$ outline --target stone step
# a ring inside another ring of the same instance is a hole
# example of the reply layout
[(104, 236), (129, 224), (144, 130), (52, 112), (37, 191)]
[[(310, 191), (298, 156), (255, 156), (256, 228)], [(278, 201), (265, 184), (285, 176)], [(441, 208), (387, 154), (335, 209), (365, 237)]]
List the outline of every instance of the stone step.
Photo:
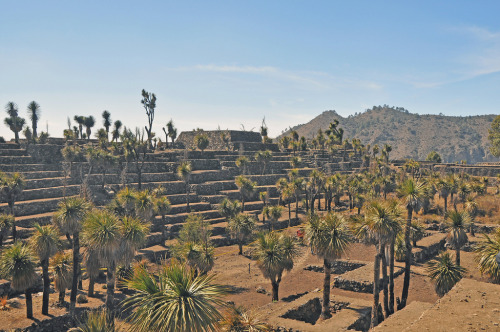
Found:
[(15, 143), (5, 142), (7, 143), (0, 143), (0, 149), (4, 150), (9, 149), (21, 149), (20, 145)]
[(200, 171), (193, 171), (191, 174), (190, 179), (190, 183), (195, 184), (204, 183), (208, 181), (219, 181), (230, 180), (233, 178), (230, 172), (226, 170), (202, 170)]
[(221, 191), (226, 190), (232, 190), (237, 189), (237, 187), (234, 181), (235, 180), (225, 180), (221, 181), (211, 181), (199, 184), (194, 185), (193, 187), (195, 191), (198, 195), (216, 195), (220, 193)]
[(169, 257), (170, 253), (169, 249), (161, 245), (154, 245), (152, 246), (146, 247), (142, 249), (138, 250), (138, 254), (135, 256), (139, 259), (145, 258), (153, 262), (159, 262)]
[(43, 226), (43, 225), (47, 225), (51, 223), (52, 221), (53, 212), (47, 212), (40, 214), (32, 215), (16, 217), (16, 225), (21, 227), (28, 228), (35, 227), (33, 226), (37, 223)]
[(202, 201), (207, 202), (213, 205), (216, 204), (218, 204), (227, 196), (223, 195), (202, 195), (204, 196), (199, 196), (201, 200)]
[(5, 156), (26, 156), (28, 155), (25, 149), (4, 149), (0, 148), (0, 157)]
[(33, 160), (31, 156), (0, 156), (0, 164), (23, 164), (21, 165), (28, 164), (32, 164), (33, 162)]
[(54, 198), (63, 197), (65, 192), (65, 196), (74, 196), (79, 194), (80, 190), (80, 185), (67, 185), (66, 187), (62, 186), (45, 188), (23, 190), (20, 196), (19, 202), (39, 199), (48, 198)]
[(433, 307), (433, 303), (414, 301), (407, 305), (404, 309), (397, 311), (382, 322), (377, 326), (374, 329), (375, 332), (388, 331), (403, 331), (406, 327), (410, 325), (417, 320), (428, 310)]
[[(41, 189), (55, 187), (59, 187), (64, 185), (64, 177), (58, 177), (54, 178), (50, 178), (32, 179), (27, 179), (25, 185), (25, 190), (36, 189)], [(71, 178), (67, 178), (66, 180), (68, 185), (71, 184), (75, 184), (76, 180)]]
[[(166, 224), (170, 224), (183, 223), (190, 213), (180, 213), (176, 214), (168, 215), (165, 217), (166, 223)], [(195, 215), (200, 215), (206, 219), (211, 219), (220, 218), (221, 216), (218, 210), (217, 210), (211, 209), (213, 210), (209, 210), (197, 211), (191, 213)], [(155, 221), (155, 224), (160, 224), (162, 223), (161, 218), (157, 217)]]
[[(165, 195), (169, 200), (171, 204), (175, 205), (182, 204), (186, 204), (187, 202), (187, 195), (184, 193), (181, 194)], [(189, 199), (190, 203), (197, 203), (203, 201), (198, 195), (194, 194), (189, 194)]]
[(62, 171), (62, 166), (60, 163), (52, 164), (38, 164), (34, 163), (28, 164), (10, 163), (6, 164), (0, 162), (0, 171), (7, 172), (18, 172), (22, 173), (27, 172), (31, 172), (54, 171)]
[[(197, 212), (211, 210), (211, 206), (209, 203), (203, 202), (195, 202), (191, 203), (190, 201), (190, 212)], [(174, 215), (186, 213), (188, 212), (187, 205), (188, 204), (180, 204), (176, 205), (171, 205), (171, 210), (169, 214)]]
[[(56, 210), (59, 202), (64, 198), (58, 197), (56, 198), (49, 198), (30, 200), (25, 201), (17, 202), (14, 207), (16, 217), (17, 216), (27, 216), (39, 214), (43, 213), (52, 212)], [(0, 207), (3, 211), (7, 211), (8, 208), (6, 203), (1, 203)]]
[(272, 185), (274, 186), (279, 179), (284, 177), (288, 179), (286, 175), (287, 174), (275, 174), (271, 175), (254, 175), (246, 176), (251, 180), (257, 182), (258, 186), (268, 185)]
[(148, 236), (147, 235), (145, 247), (150, 247), (156, 245), (161, 245), (164, 243), (165, 239), (165, 237), (163, 233), (161, 232), (151, 232)]
[[(62, 171), (36, 171), (34, 172), (22, 172), (23, 177), (24, 176), (26, 180), (43, 179), (55, 178), (59, 178), (64, 176), (64, 172)], [(8, 174), (13, 174), (13, 172), (5, 172)]]

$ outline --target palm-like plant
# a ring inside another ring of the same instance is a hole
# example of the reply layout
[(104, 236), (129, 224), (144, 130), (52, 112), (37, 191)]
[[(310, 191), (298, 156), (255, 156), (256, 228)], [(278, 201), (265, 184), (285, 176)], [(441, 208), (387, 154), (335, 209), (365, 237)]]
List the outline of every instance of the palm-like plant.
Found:
[(242, 255), (243, 251), (243, 245), (250, 237), (255, 227), (256, 222), (254, 218), (247, 214), (240, 213), (234, 217), (229, 219), (228, 226), (231, 234), (233, 238), (235, 238), (238, 244), (239, 250), (239, 255)]
[(78, 289), (78, 281), (80, 274), (80, 232), (82, 227), (82, 223), (87, 214), (90, 210), (91, 206), (85, 199), (76, 197), (63, 200), (59, 203), (59, 207), (53, 217), (53, 224), (64, 234), (72, 234), (73, 250), (73, 271), (69, 310), (71, 314), (74, 314)]
[(189, 268), (174, 261), (168, 265), (163, 265), (160, 271), (156, 274), (151, 274), (144, 266), (138, 265), (134, 270), (133, 276), (125, 282), (126, 286), (134, 291), (133, 295), (124, 300), (123, 304), (125, 309), (133, 309), (130, 320), (134, 330), (139, 332), (156, 331), (162, 332), (166, 331), (177, 332), (199, 332), (216, 331), (219, 327), (219, 321), (223, 318), (218, 308), (228, 305), (222, 300), (227, 290), (222, 286), (215, 284), (213, 276), (205, 275), (194, 276), (194, 272)]
[(328, 213), (325, 217), (320, 217), (312, 214), (309, 218), (306, 230), (306, 236), (311, 247), (312, 252), (324, 260), (324, 269), (323, 302), (322, 317), (326, 318), (330, 316), (330, 288), (332, 263), (341, 257), (346, 251), (348, 246), (351, 241), (351, 235), (344, 217), (340, 214)]
[(107, 267), (107, 287), (106, 308), (111, 313), (114, 308), (114, 298), (115, 276), (117, 262), (120, 257), (120, 245), (122, 240), (120, 226), (118, 218), (113, 214), (104, 210), (94, 210), (86, 216), (83, 227), (82, 236), (85, 244), (97, 253), (99, 261)]
[(103, 122), (103, 126), (104, 126), (106, 130), (106, 133), (108, 136), (109, 132), (109, 128), (110, 128), (112, 123), (111, 120), (110, 116), (110, 112), (106, 110), (104, 110), (102, 114)]
[(272, 158), (272, 153), (270, 150), (267, 150), (263, 151), (258, 151), (255, 155), (254, 157), (256, 162), (262, 165), (262, 169), (261, 174), (264, 175), (266, 167), (269, 162)]
[(245, 203), (245, 199), (249, 199), (254, 192), (256, 186), (256, 182), (252, 181), (246, 177), (242, 175), (236, 177), (235, 182), (235, 183), (238, 188), (240, 192), (241, 199), (242, 205), (242, 212), (244, 212)]
[(92, 116), (88, 116), (90, 117), (85, 117), (84, 120), (83, 124), (86, 128), (87, 141), (88, 140), (90, 140), (92, 127), (95, 125), (95, 118)]
[(462, 246), (468, 242), (468, 238), (466, 232), (469, 227), (471, 220), (469, 214), (465, 211), (460, 212), (456, 211), (449, 211), (447, 214), (447, 220), (446, 225), (449, 230), (447, 237), (448, 242), (452, 245), (455, 250), (456, 254), (456, 264), (460, 266), (460, 250)]
[(26, 308), (27, 318), (33, 318), (32, 297), (32, 289), (37, 277), (35, 270), (36, 266), (35, 259), (30, 248), (20, 242), (17, 242), (9, 248), (3, 250), (0, 257), (0, 276), (11, 279), (11, 287), (16, 291), (24, 292), (26, 300)]
[(25, 119), (19, 117), (18, 114), (18, 109), (17, 105), (13, 102), (8, 102), (5, 108), (8, 115), (7, 119), (6, 117), (4, 121), (4, 122), (10, 129), (10, 130), (14, 132), (15, 138), (15, 142), (19, 144), (19, 133), (23, 128), (25, 124)]
[(374, 201), (368, 206), (363, 225), (357, 232), (364, 232), (366, 237), (372, 240), (376, 247), (377, 253), (375, 257), (373, 290), (374, 300), (372, 311), (371, 324), (372, 328), (377, 325), (378, 321), (379, 290), (380, 270), (380, 264), (382, 261), (383, 283), (384, 309), (387, 317), (393, 310), (389, 305), (389, 300), (387, 282), (387, 266), (386, 247), (391, 244), (401, 228), (399, 220), (394, 212), (394, 207), (389, 204), (382, 204), (378, 201)]
[(10, 214), (0, 214), (0, 248), (3, 244), (3, 240), (6, 236), (7, 238), (8, 233), (13, 226), (15, 219), (14, 221), (14, 216)]
[(31, 102), (30, 102), (27, 108), (28, 110), (28, 114), (32, 122), (33, 136), (35, 139), (37, 136), (37, 124), (39, 120), (40, 116), (40, 106), (37, 102), (33, 101)]
[(79, 131), (79, 137), (82, 138), (83, 138), (83, 128), (85, 117), (83, 116), (79, 116), (75, 115), (74, 118), (75, 122), (77, 122)]
[(160, 196), (162, 197), (157, 197), (154, 202), (154, 210), (156, 214), (161, 216), (163, 222), (165, 219), (166, 214), (170, 212), (171, 208), (171, 203), (169, 199), (165, 196)]
[(30, 247), (39, 259), (42, 267), (43, 287), (43, 291), (42, 314), (48, 315), (49, 301), (50, 288), (49, 265), (49, 261), (50, 257), (57, 253), (60, 247), (61, 243), (59, 239), (59, 234), (55, 227), (50, 225), (46, 226), (40, 226), (39, 224), (35, 224), (35, 232), (30, 239)]
[(259, 268), (262, 272), (264, 277), (271, 280), (272, 288), (272, 301), (278, 301), (279, 286), (284, 271), (290, 271), (293, 267), (293, 261), (299, 255), (299, 250), (293, 237), (285, 234), (279, 234), (275, 232), (259, 234), (256, 244), (256, 249), (254, 254)]
[(54, 279), (54, 286), (55, 290), (59, 292), (59, 304), (64, 304), (65, 293), (66, 289), (70, 288), (72, 284), (72, 258), (70, 253), (59, 252), (51, 259), (50, 265), (53, 271)]
[(435, 259), (430, 261), (427, 265), (427, 272), (430, 278), (436, 282), (435, 289), (439, 296), (443, 296), (445, 294), (463, 277), (466, 272), (466, 269), (455, 263), (453, 261), (449, 253), (443, 252)]
[(120, 130), (122, 126), (122, 122), (120, 120), (116, 120), (114, 123), (114, 128), (112, 132), (112, 140), (117, 142), (120, 137)]
[(189, 199), (189, 193), (190, 189), (189, 186), (190, 178), (192, 171), (192, 167), (190, 162), (189, 161), (185, 161), (180, 164), (177, 169), (177, 176), (185, 182), (186, 189), (187, 211), (190, 212)]
[(83, 255), (83, 263), (86, 269), (86, 273), (89, 278), (88, 295), (90, 297), (94, 297), (94, 293), (95, 281), (99, 275), (100, 267), (101, 269), (101, 264), (99, 260), (99, 256), (97, 251), (92, 248), (85, 245)]
[(241, 156), (235, 161), (235, 165), (240, 169), (241, 175), (245, 175), (247, 172), (248, 165), (250, 161), (249, 160), (246, 156)]
[(221, 215), (226, 218), (226, 222), (233, 218), (236, 217), (241, 210), (241, 204), (239, 201), (235, 200), (233, 201), (226, 197), (220, 203), (218, 207), (218, 210)]
[[(10, 213), (15, 218), (15, 213), (14, 206), (16, 201), (21, 194), (24, 188), (25, 184), (25, 180), (24, 176), (17, 172), (11, 175), (6, 175), (0, 172), (0, 195), (7, 203), (9, 207)], [(15, 220), (12, 224), (12, 235), (14, 242), (16, 239), (16, 227)]]
[(268, 206), (264, 211), (265, 216), (269, 219), (270, 229), (270, 230), (274, 230), (274, 226), (275, 224), (279, 219), (282, 215), (283, 211), (282, 207), (278, 205), (273, 205), (275, 206)]
[(398, 309), (405, 308), (406, 304), (410, 282), (410, 274), (412, 249), (411, 242), (411, 224), (413, 212), (419, 210), (424, 198), (424, 184), (413, 180), (414, 179), (407, 179), (402, 183), (397, 192), (398, 196), (407, 210), (407, 217), (405, 231), (406, 259), (405, 257), (405, 270), (403, 287), (400, 305)]
[(497, 228), (496, 232), (492, 236), (485, 234), (482, 236), (484, 237), (483, 241), (479, 241), (475, 248), (475, 259), (478, 265), (480, 272), (488, 274), (491, 279), (496, 283), (500, 282), (500, 265), (497, 258), (500, 253), (500, 228)]

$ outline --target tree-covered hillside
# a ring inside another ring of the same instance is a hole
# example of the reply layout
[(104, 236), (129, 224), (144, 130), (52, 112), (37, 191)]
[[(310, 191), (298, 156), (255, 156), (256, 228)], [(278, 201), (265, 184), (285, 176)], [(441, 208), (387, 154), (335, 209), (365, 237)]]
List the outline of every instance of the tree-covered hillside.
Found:
[(296, 130), (300, 136), (304, 136), (309, 139), (314, 137), (319, 129), (325, 130), (334, 119), (338, 119), (341, 127), (345, 130), (344, 138), (359, 138), (363, 144), (376, 144), (380, 146), (386, 143), (392, 145), (391, 159), (397, 159), (412, 158), (420, 160), (424, 160), (431, 151), (435, 150), (442, 156), (443, 162), (452, 162), (465, 160), (469, 163), (474, 163), (486, 161), (497, 161), (498, 159), (492, 156), (489, 150), (488, 132), (495, 115), (486, 115), (461, 117), (438, 115), (422, 115), (410, 113), (402, 107), (376, 106), (364, 112), (345, 118), (333, 111), (326, 111), (305, 124), (296, 126), (291, 130)]

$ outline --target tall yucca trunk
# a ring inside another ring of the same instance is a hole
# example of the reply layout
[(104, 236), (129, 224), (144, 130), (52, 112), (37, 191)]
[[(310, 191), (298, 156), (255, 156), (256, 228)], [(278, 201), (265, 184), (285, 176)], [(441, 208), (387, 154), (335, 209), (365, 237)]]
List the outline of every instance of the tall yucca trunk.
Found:
[(42, 260), (41, 263), (42, 268), (43, 284), (43, 291), (42, 310), (42, 314), (44, 315), (48, 315), (49, 309), (49, 303), (50, 285), (50, 281), (48, 267), (48, 260)]
[(389, 302), (388, 289), (388, 281), (387, 270), (388, 266), (387, 261), (387, 257), (385, 253), (385, 245), (381, 247), (382, 272), (383, 284), (383, 301), (385, 317), (387, 318), (390, 314)]
[(324, 319), (330, 317), (330, 295), (331, 273), (331, 266), (330, 262), (326, 259), (324, 259), (324, 275), (323, 296), (323, 303), (321, 317)]
[(73, 274), (69, 309), (70, 314), (74, 316), (75, 313), (76, 299), (78, 291), (78, 283), (80, 268), (80, 264), (79, 257), (80, 253), (79, 232), (75, 232), (73, 235)]
[(389, 249), (389, 307), (391, 314), (395, 312), (395, 308), (394, 307), (395, 303), (394, 286), (394, 260), (395, 258), (394, 253), (395, 239), (393, 238), (392, 237)]
[(403, 309), (406, 305), (408, 294), (410, 284), (411, 262), (412, 252), (412, 248), (410, 236), (411, 224), (413, 208), (408, 208), (407, 221), (405, 231), (405, 245), (406, 249), (405, 262), (404, 281), (400, 305), (398, 306), (398, 310)]
[(379, 291), (380, 269), (380, 249), (377, 243), (376, 253), (374, 262), (374, 266), (373, 289), (373, 303), (372, 307), (371, 318), (370, 329), (373, 329), (378, 323), (378, 317), (379, 295)]

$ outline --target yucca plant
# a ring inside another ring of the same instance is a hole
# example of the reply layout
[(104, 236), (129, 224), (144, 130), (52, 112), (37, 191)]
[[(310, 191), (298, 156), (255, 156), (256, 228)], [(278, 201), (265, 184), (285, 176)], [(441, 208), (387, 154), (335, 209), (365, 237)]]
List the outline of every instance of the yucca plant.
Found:
[(71, 289), (69, 310), (72, 315), (74, 314), (76, 303), (76, 298), (78, 290), (78, 280), (80, 276), (80, 233), (84, 219), (91, 208), (91, 204), (83, 198), (74, 197), (65, 199), (60, 202), (58, 210), (54, 213), (53, 220), (53, 224), (64, 234), (72, 234), (73, 252), (73, 270), (72, 285)]
[(459, 212), (455, 210), (447, 213), (446, 225), (449, 231), (447, 238), (448, 242), (452, 245), (455, 250), (456, 254), (456, 264), (460, 266), (460, 248), (468, 242), (468, 237), (466, 233), (467, 229), (470, 227), (471, 219), (468, 213), (464, 211)]
[(477, 262), (480, 272), (488, 275), (495, 283), (500, 283), (500, 265), (498, 262), (498, 255), (500, 255), (500, 228), (497, 228), (496, 232), (492, 236), (485, 234), (483, 236), (483, 241), (478, 241), (475, 248), (475, 254), (476, 252), (475, 261)]
[(9, 232), (13, 226), (15, 220), (13, 215), (9, 214), (2, 214), (4, 213), (0, 214), (0, 248), (3, 244), (3, 241), (7, 236)]
[(221, 324), (222, 331), (227, 332), (264, 332), (271, 331), (271, 327), (269, 325), (259, 321), (252, 313), (241, 306), (237, 307), (233, 306), (227, 310), (227, 311), (224, 315), (224, 319)]
[(180, 164), (177, 169), (177, 174), (179, 178), (185, 182), (186, 198), (187, 204), (187, 208), (188, 212), (190, 212), (189, 199), (189, 195), (190, 189), (189, 184), (192, 171), (192, 166), (190, 162), (189, 161), (185, 161)]
[(257, 265), (262, 272), (265, 278), (271, 280), (272, 288), (272, 301), (278, 301), (279, 286), (284, 271), (289, 271), (293, 268), (294, 260), (299, 254), (299, 250), (293, 237), (286, 234), (279, 234), (275, 232), (268, 233), (263, 233), (259, 234), (255, 246), (254, 256), (257, 261)]
[(3, 250), (0, 257), (0, 276), (11, 280), (11, 288), (16, 291), (24, 292), (26, 301), (26, 310), (27, 318), (33, 318), (32, 297), (32, 287), (35, 283), (37, 276), (35, 271), (36, 267), (35, 258), (30, 248), (20, 242), (17, 242), (10, 247)]
[(123, 308), (133, 310), (129, 320), (134, 331), (143, 332), (150, 331), (167, 332), (196, 332), (217, 331), (223, 317), (218, 308), (223, 308), (228, 304), (222, 300), (227, 291), (225, 287), (215, 284), (213, 276), (205, 275), (194, 276), (194, 271), (188, 267), (174, 261), (169, 264), (164, 264), (158, 273), (152, 275), (143, 265), (137, 265), (131, 278), (125, 281), (126, 287), (134, 291), (134, 294), (123, 301)]
[(237, 241), (239, 249), (239, 255), (243, 255), (243, 244), (251, 237), (252, 233), (255, 228), (256, 220), (251, 216), (247, 214), (239, 213), (238, 215), (230, 219), (229, 218), (228, 227), (232, 237)]
[(339, 214), (330, 213), (323, 217), (312, 215), (308, 218), (308, 223), (306, 229), (306, 236), (311, 247), (313, 253), (323, 259), (324, 263), (324, 272), (323, 299), (322, 318), (330, 317), (330, 308), (329, 304), (330, 300), (331, 267), (333, 262), (341, 257), (346, 251), (351, 240), (351, 234), (344, 217)]
[(50, 283), (49, 272), (49, 259), (58, 252), (61, 245), (59, 238), (59, 233), (56, 228), (50, 225), (46, 226), (40, 226), (39, 224), (35, 224), (35, 231), (33, 235), (30, 239), (30, 247), (39, 259), (42, 267), (43, 285), (42, 315), (48, 315), (49, 305)]
[(72, 284), (72, 258), (70, 253), (59, 252), (51, 259), (50, 264), (53, 271), (54, 279), (54, 286), (55, 290), (59, 293), (59, 304), (63, 306), (64, 302), (66, 289), (70, 288)]
[(71, 331), (78, 332), (114, 332), (118, 331), (113, 321), (110, 321), (109, 314), (104, 310), (91, 310), (86, 313), (83, 320), (81, 321), (75, 329), (71, 329)]
[(439, 296), (443, 296), (445, 294), (463, 277), (466, 272), (466, 269), (455, 263), (453, 261), (450, 254), (446, 252), (442, 252), (436, 259), (430, 261), (427, 265), (427, 271), (428, 275), (431, 279), (435, 281), (435, 289)]

